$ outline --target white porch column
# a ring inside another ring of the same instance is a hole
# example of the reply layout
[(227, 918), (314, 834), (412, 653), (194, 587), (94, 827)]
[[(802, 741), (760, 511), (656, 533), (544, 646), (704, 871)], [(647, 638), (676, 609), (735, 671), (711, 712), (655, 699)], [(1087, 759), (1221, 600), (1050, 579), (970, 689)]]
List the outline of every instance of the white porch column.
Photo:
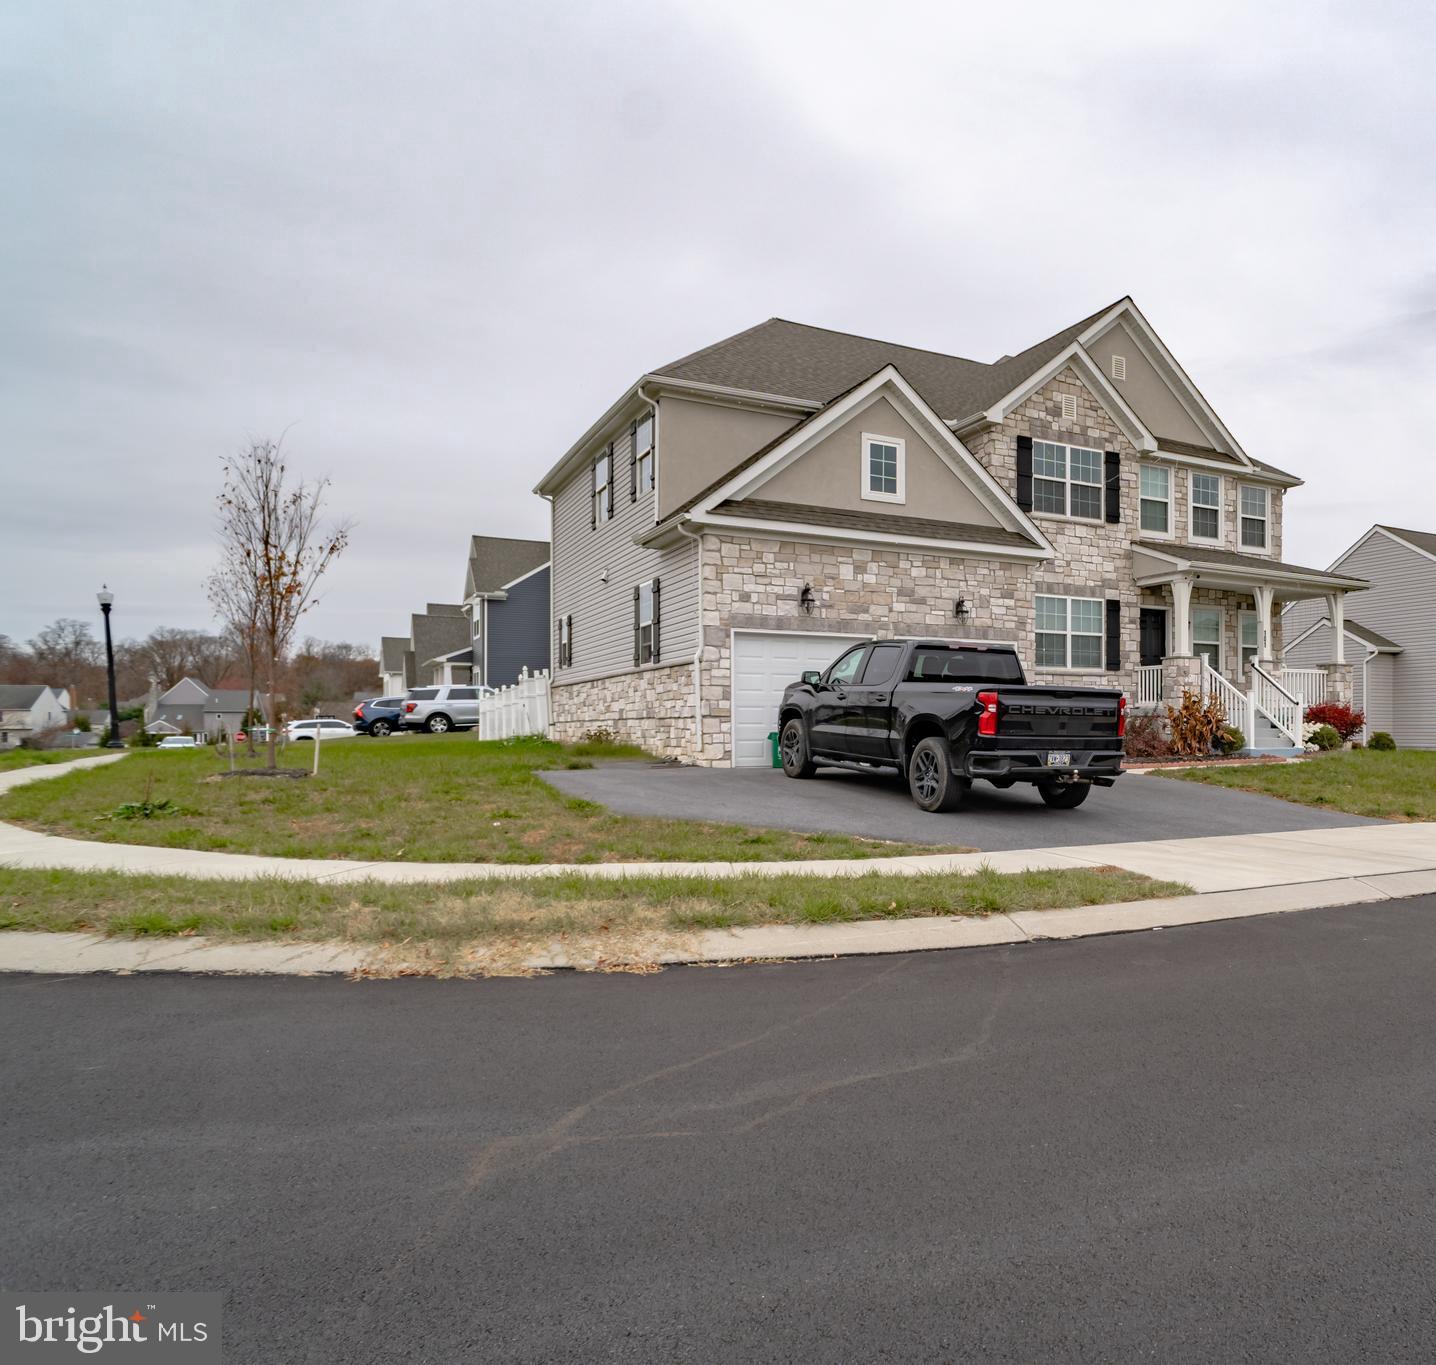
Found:
[(1334, 639), (1333, 648), (1333, 662), (1337, 664), (1345, 664), (1344, 633), (1344, 592), (1327, 594), (1327, 601)]
[(1177, 656), (1190, 656), (1192, 652), (1191, 631), (1191, 607), (1192, 581), (1185, 576), (1172, 579), (1171, 586), (1174, 618), (1172, 624), (1173, 653)]
[(1257, 658), (1264, 663), (1274, 663), (1273, 646), (1273, 618), (1274, 588), (1258, 586), (1254, 588), (1254, 598), (1259, 622)]

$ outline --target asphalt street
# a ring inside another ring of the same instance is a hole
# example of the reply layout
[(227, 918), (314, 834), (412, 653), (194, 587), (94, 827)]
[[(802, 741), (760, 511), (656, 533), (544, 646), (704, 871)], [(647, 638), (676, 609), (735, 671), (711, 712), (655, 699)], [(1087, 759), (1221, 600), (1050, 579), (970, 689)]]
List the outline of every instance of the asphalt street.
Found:
[(1111, 788), (1093, 790), (1085, 804), (1073, 812), (1048, 809), (1030, 786), (1018, 785), (1002, 792), (989, 783), (977, 782), (961, 809), (951, 814), (929, 814), (916, 809), (900, 776), (826, 768), (809, 780), (794, 780), (773, 769), (709, 769), (640, 763), (614, 763), (587, 769), (557, 771), (543, 775), (567, 794), (593, 800), (624, 814), (662, 816), (915, 842), (955, 843), (987, 851), (1282, 831), (1379, 823), (1363, 817), (1306, 807), (1254, 794), (1161, 777), (1126, 774)]
[(223, 1290), (226, 1361), (266, 1362), (1158, 1360), (1163, 1361), (1430, 1361), (1436, 1345), (1436, 897), (1107, 938), (877, 959), (488, 982), (11, 977), (0, 980), (4, 1104), (0, 1109), (0, 1263), (6, 1288)]

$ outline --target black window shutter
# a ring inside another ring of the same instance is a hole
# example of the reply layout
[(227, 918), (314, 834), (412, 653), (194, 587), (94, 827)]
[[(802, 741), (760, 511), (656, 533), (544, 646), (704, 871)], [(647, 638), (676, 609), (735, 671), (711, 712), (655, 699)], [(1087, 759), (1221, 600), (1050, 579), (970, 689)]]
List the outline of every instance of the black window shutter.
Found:
[(641, 591), (639, 586), (635, 585), (633, 592), (633, 662), (636, 667), (640, 662), (640, 597)]
[(1119, 523), (1121, 519), (1120, 502), (1120, 456), (1117, 451), (1105, 451), (1105, 520), (1109, 523)]
[(1019, 435), (1016, 439), (1017, 444), (1016, 457), (1017, 478), (1016, 487), (1016, 500), (1020, 509), (1025, 512), (1033, 511), (1033, 439), (1029, 436)]
[(658, 663), (660, 654), (661, 594), (661, 580), (656, 577), (652, 580), (652, 661)]
[(591, 522), (591, 529), (596, 529), (597, 523), (597, 465), (599, 456), (595, 456), (591, 463), (591, 493), (590, 500)]
[(608, 478), (605, 496), (607, 518), (611, 520), (614, 513), (614, 494), (615, 472), (613, 467), (614, 443), (610, 442), (608, 449)]
[(555, 641), (553, 654), (554, 668), (561, 667), (563, 663), (563, 648), (564, 634), (563, 617), (556, 619), (554, 624), (555, 632)]
[(631, 421), (630, 426), (630, 459), (629, 463), (630, 475), (630, 502), (636, 501), (638, 490), (637, 455), (636, 437), (637, 421)]
[(1119, 599), (1106, 599), (1105, 667), (1107, 671), (1119, 671), (1121, 667), (1121, 605)]
[(571, 614), (566, 617), (567, 623), (565, 651), (565, 666), (572, 666), (573, 660), (573, 618)]

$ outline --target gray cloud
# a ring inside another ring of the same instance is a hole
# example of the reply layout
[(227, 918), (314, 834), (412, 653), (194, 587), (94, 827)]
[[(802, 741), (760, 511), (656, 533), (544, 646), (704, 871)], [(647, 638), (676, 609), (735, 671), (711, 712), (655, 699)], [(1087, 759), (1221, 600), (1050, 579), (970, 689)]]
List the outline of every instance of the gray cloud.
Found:
[[(6, 507), (0, 569), (9, 585), (0, 631), (23, 637), (54, 616), (85, 614), (101, 578), (115, 586), (125, 631), (202, 623), (219, 458), (252, 435), (279, 433), (306, 474), (333, 476), (332, 507), (359, 524), (311, 628), (371, 642), (423, 602), (457, 595), (470, 532), (546, 533), (546, 509), (529, 488), (595, 415), (642, 370), (774, 313), (991, 359), (1131, 291), (1249, 450), (1309, 479), (1288, 501), (1288, 555), (1323, 563), (1375, 518), (1436, 521), (1433, 476), (1407, 470), (1410, 433), (1430, 429), (1432, 152), (1431, 19), (1421, 10), (1204, 9), (1196, 20), (1133, 6), (1077, 16), (1055, 3), (984, 16), (965, 7), (895, 8), (876, 25), (869, 6), (374, 4), (129, 5), (33, 2), (0, 16), (0, 157), (7, 179), (0, 367)], [(1363, 488), (1349, 489), (1351, 450), (1362, 450)]]

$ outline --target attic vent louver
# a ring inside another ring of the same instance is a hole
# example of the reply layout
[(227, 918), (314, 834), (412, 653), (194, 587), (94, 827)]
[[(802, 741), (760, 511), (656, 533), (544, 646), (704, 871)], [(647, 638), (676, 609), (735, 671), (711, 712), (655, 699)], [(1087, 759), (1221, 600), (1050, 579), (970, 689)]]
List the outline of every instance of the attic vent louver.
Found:
[(1077, 399), (1075, 395), (1063, 394), (1061, 398), (1061, 410), (1063, 420), (1075, 421), (1077, 417)]
[(1125, 381), (1127, 377), (1126, 370), (1126, 360), (1124, 356), (1113, 354), (1111, 361), (1112, 379), (1119, 381)]

